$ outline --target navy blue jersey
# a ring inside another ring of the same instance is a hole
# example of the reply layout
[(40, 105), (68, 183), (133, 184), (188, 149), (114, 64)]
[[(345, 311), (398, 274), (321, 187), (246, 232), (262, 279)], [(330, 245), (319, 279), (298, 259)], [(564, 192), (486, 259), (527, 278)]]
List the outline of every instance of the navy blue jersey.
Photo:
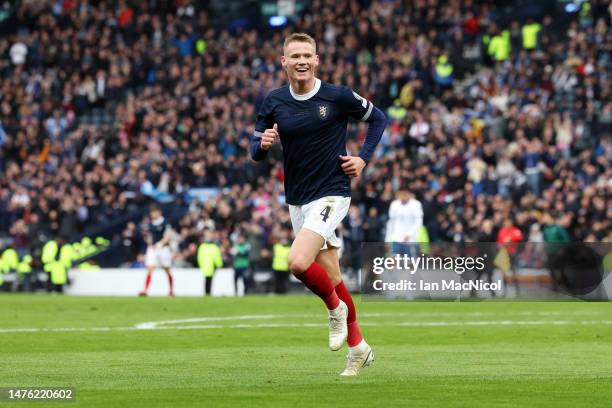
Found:
[[(255, 142), (261, 139), (261, 134), (277, 123), (284, 154), (285, 187), (286, 203), (294, 205), (303, 205), (324, 196), (350, 196), (350, 178), (343, 172), (339, 155), (346, 155), (346, 133), (349, 118), (363, 121), (368, 120), (374, 105), (345, 86), (336, 86), (316, 79), (315, 88), (307, 94), (301, 95), (294, 94), (288, 85), (272, 91), (268, 94), (260, 108), (253, 137)], [(254, 160), (262, 160), (265, 156), (265, 151), (261, 150), (253, 156)]]
[(160, 217), (152, 221), (148, 225), (148, 232), (150, 235), (150, 243), (155, 244), (162, 240), (164, 236), (166, 229), (169, 226), (164, 217)]

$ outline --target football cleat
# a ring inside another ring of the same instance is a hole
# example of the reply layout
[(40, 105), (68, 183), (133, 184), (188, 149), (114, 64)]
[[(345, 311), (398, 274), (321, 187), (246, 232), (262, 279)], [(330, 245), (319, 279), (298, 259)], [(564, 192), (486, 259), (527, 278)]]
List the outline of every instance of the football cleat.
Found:
[(344, 376), (357, 376), (362, 368), (370, 365), (374, 358), (373, 352), (369, 344), (366, 349), (362, 352), (349, 352), (349, 355), (347, 357), (347, 364), (345, 370), (339, 375)]
[(348, 308), (344, 302), (340, 300), (339, 306), (335, 309), (329, 311), (329, 347), (332, 351), (336, 351), (340, 349), (346, 341), (348, 334), (347, 322)]

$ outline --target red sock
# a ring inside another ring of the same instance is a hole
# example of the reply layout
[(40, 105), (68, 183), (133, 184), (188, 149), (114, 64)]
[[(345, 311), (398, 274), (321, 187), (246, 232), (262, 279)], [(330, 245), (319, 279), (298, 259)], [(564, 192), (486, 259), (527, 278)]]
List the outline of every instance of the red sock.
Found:
[(167, 273), (169, 285), (169, 293), (172, 294), (173, 294), (173, 277), (171, 273)]
[(151, 282), (152, 278), (152, 273), (146, 275), (145, 283), (144, 292), (147, 292)]
[(323, 300), (329, 310), (336, 309), (339, 305), (339, 298), (335, 291), (327, 273), (323, 267), (317, 263), (313, 262), (309, 268), (305, 272), (295, 275), (297, 279), (303, 282), (308, 289), (309, 289)]
[(347, 305), (348, 309), (347, 323), (348, 331), (348, 335), (347, 342), (349, 347), (353, 347), (359, 344), (363, 339), (359, 326), (356, 320), (356, 311), (350, 292), (346, 288), (342, 281), (335, 287), (335, 291), (340, 299)]

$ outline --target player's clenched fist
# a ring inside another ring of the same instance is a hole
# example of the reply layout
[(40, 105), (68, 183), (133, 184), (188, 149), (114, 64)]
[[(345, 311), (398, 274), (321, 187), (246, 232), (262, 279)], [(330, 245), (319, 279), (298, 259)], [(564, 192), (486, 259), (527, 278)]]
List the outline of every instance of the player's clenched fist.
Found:
[(272, 129), (267, 129), (262, 133), (261, 144), (261, 148), (264, 150), (269, 150), (271, 146), (275, 143), (279, 135), (278, 132), (278, 127), (276, 123), (275, 122)]
[(345, 174), (352, 178), (361, 176), (362, 171), (366, 164), (364, 160), (360, 157), (356, 156), (344, 156), (340, 155), (339, 157), (342, 162), (341, 167)]

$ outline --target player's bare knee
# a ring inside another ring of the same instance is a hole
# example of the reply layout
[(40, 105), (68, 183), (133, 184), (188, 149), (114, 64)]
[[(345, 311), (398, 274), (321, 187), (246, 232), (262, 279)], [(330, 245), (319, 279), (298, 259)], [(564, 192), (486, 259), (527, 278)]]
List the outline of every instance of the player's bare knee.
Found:
[(290, 254), (288, 261), (290, 270), (295, 274), (299, 274), (306, 271), (310, 265), (305, 257), (298, 254), (296, 255)]
[(293, 262), (289, 262), (289, 267), (293, 274), (300, 274), (304, 272), (308, 269), (309, 265), (307, 265), (304, 261), (297, 259), (299, 260), (297, 260)]

